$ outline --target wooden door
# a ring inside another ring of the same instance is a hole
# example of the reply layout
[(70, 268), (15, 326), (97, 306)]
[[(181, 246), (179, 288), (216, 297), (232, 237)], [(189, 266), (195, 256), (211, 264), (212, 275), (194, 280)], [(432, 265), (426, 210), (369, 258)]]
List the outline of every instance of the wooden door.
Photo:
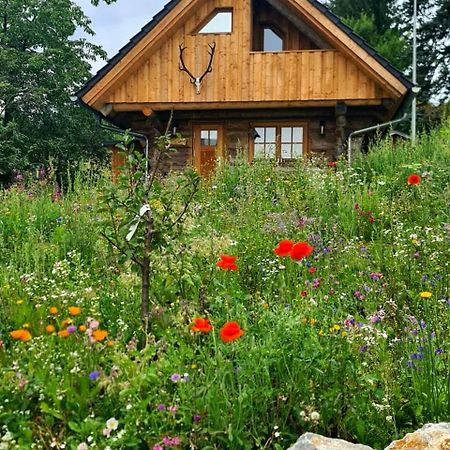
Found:
[(199, 173), (205, 178), (209, 177), (216, 167), (217, 158), (223, 157), (223, 148), (224, 144), (223, 139), (223, 124), (194, 124), (194, 158), (195, 166)]

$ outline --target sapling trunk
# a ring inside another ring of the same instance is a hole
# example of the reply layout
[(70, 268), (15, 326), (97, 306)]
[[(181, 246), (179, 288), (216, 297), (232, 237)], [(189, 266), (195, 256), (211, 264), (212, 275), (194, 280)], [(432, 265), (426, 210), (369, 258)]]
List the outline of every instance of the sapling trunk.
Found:
[(150, 293), (151, 253), (151, 247), (154, 230), (153, 223), (153, 219), (151, 215), (151, 211), (149, 211), (145, 214), (146, 220), (146, 228), (145, 232), (144, 245), (141, 269), (141, 319), (146, 340), (149, 327), (149, 315)]

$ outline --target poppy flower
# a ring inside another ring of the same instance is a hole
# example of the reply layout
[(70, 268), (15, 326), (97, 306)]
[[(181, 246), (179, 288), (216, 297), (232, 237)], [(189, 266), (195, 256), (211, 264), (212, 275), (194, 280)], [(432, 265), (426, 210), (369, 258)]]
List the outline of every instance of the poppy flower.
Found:
[(30, 332), (28, 330), (22, 329), (18, 329), (20, 330), (14, 330), (10, 332), (10, 335), (13, 339), (23, 341), (21, 342), (26, 342), (30, 340), (31, 340), (32, 337)]
[(336, 161), (328, 161), (327, 164), (328, 167), (333, 168), (337, 166), (337, 165)]
[(79, 331), (84, 332), (88, 329), (87, 328), (86, 325), (81, 325), (78, 327)]
[(108, 332), (104, 330), (95, 330), (92, 332), (92, 336), (97, 342), (101, 342), (104, 340), (105, 340), (108, 335)]
[(419, 185), (421, 182), (421, 178), (419, 175), (415, 174), (412, 174), (408, 176), (407, 181), (408, 185)]
[(56, 307), (50, 307), (49, 310), (50, 314), (54, 315), (58, 314), (58, 308)]
[(239, 269), (235, 263), (238, 257), (236, 256), (220, 255), (221, 260), (220, 261), (216, 263), (216, 266), (224, 270), (228, 270), (235, 271)]
[(199, 332), (206, 333), (210, 332), (213, 328), (209, 321), (209, 319), (199, 318), (195, 318), (194, 321), (194, 325), (190, 329), (194, 332)]
[(223, 342), (231, 342), (238, 339), (239, 338), (243, 335), (244, 335), (244, 331), (242, 330), (237, 322), (231, 321), (233, 322), (228, 322), (224, 325), (220, 331), (220, 337)]
[(315, 248), (311, 246), (306, 242), (301, 242), (303, 241), (296, 243), (292, 248), (292, 249), (290, 253), (290, 257), (294, 260), (298, 261), (306, 257), (311, 255), (314, 249)]
[(81, 308), (76, 306), (70, 306), (69, 308), (68, 306), (68, 311), (71, 316), (76, 316), (80, 314), (81, 312)]
[(54, 332), (55, 332), (55, 327), (52, 325), (47, 325), (46, 328), (46, 332), (50, 334)]
[(294, 245), (294, 242), (290, 240), (281, 240), (278, 244), (276, 248), (274, 250), (275, 254), (281, 257), (289, 256), (290, 253)]

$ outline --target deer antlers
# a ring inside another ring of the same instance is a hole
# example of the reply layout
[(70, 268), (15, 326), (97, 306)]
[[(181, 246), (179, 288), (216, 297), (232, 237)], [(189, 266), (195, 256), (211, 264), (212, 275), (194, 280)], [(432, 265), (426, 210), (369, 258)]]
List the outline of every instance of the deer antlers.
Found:
[(204, 78), (208, 73), (212, 72), (212, 66), (216, 45), (215, 41), (211, 44), (208, 44), (209, 49), (208, 53), (210, 57), (207, 69), (204, 72), (200, 77), (195, 77), (187, 68), (184, 62), (183, 57), (183, 53), (188, 47), (183, 47), (183, 43), (179, 46), (180, 52), (180, 62), (179, 67), (180, 71), (186, 72), (189, 76), (191, 80), (191, 83), (195, 86), (197, 95), (200, 95), (201, 84)]

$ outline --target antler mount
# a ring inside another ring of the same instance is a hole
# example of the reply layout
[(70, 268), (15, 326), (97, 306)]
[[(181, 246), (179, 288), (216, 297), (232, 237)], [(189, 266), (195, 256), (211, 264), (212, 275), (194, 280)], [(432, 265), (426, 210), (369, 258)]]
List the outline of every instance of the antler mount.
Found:
[(208, 44), (209, 49), (208, 53), (210, 58), (208, 65), (206, 69), (201, 76), (195, 77), (189, 70), (186, 66), (183, 58), (183, 54), (187, 47), (184, 47), (182, 43), (179, 47), (180, 53), (179, 59), (180, 57), (179, 70), (185, 72), (189, 75), (191, 83), (193, 84), (196, 90), (196, 94), (199, 95), (201, 90), (202, 81), (208, 73), (212, 72), (212, 66), (216, 45), (215, 41), (211, 44)]

